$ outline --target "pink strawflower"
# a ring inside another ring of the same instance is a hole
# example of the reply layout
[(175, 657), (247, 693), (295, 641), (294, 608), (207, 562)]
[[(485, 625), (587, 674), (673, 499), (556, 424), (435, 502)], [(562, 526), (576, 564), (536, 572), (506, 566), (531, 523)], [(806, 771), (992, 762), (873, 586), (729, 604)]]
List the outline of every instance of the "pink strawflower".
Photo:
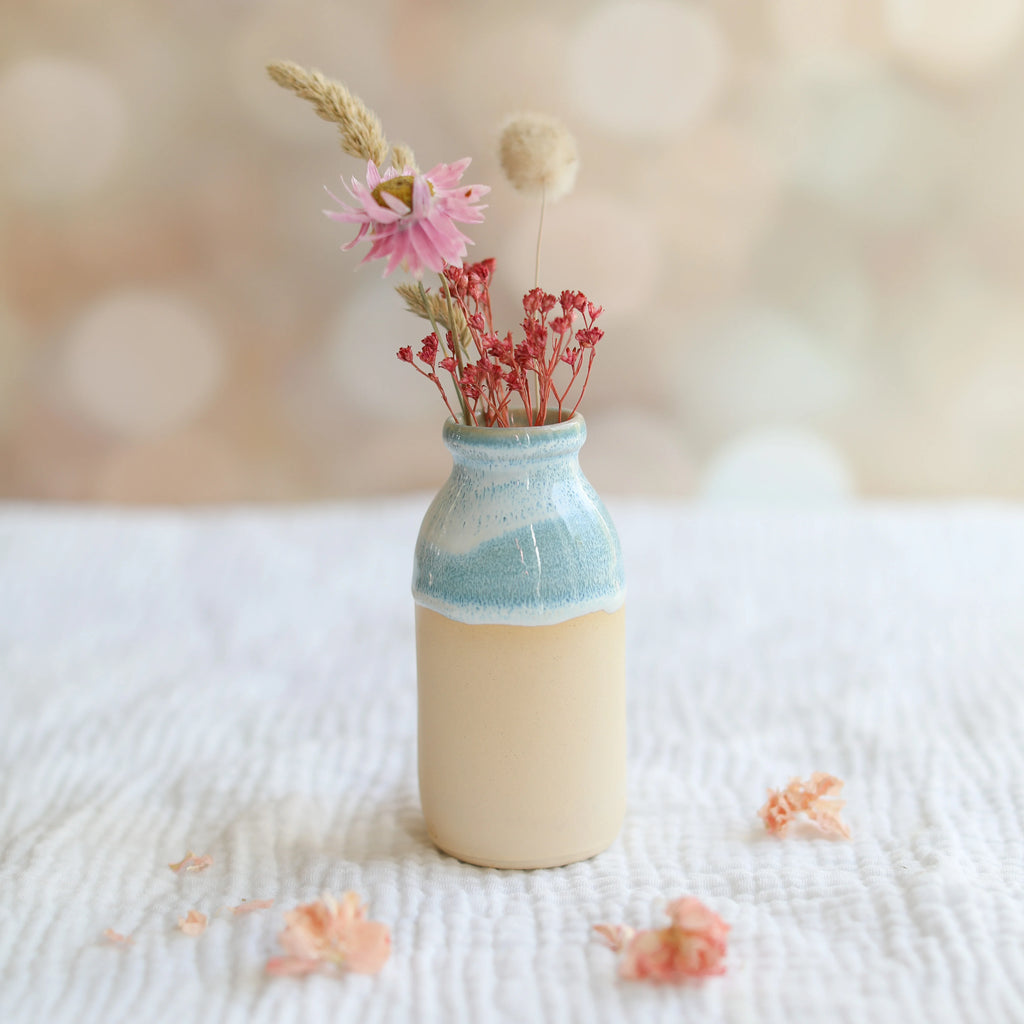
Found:
[(267, 972), (274, 975), (308, 974), (329, 966), (342, 967), (361, 973), (371, 974), (380, 970), (390, 955), (390, 933), (386, 925), (366, 920), (366, 909), (355, 892), (346, 892), (339, 903), (329, 894), (324, 895), (323, 900), (300, 906), (286, 914), (286, 928), (279, 936), (279, 941), (289, 955), (273, 958), (267, 962)]
[(792, 779), (783, 791), (770, 789), (768, 799), (758, 812), (768, 832), (783, 836), (791, 823), (802, 812), (826, 834), (849, 838), (851, 833), (846, 823), (841, 820), (840, 813), (846, 801), (836, 799), (844, 785), (842, 780), (823, 772), (814, 772), (806, 783), (797, 778)]
[(185, 918), (178, 918), (178, 926), (181, 931), (190, 936), (199, 936), (205, 931), (207, 924), (207, 916), (197, 910), (191, 909)]
[(133, 940), (131, 936), (127, 936), (118, 932), (113, 929), (108, 928), (103, 932), (103, 936), (110, 942), (114, 944), (125, 945), (131, 944)]
[(448, 264), (459, 264), (465, 256), (471, 240), (455, 226), (455, 222), (478, 223), (483, 220), (482, 210), (486, 208), (475, 203), (491, 189), (485, 185), (458, 186), (459, 180), (471, 161), (465, 158), (453, 164), (439, 164), (426, 173), (401, 173), (393, 167), (381, 173), (373, 160), (367, 163), (366, 186), (353, 177), (346, 189), (357, 205), (349, 206), (328, 190), (342, 209), (324, 211), (332, 220), (360, 225), (356, 237), (341, 248), (348, 251), (370, 233), (371, 247), (362, 262), (378, 259), (387, 259), (384, 277), (391, 273), (402, 263), (417, 278), (426, 268), (439, 273)]
[(620, 966), (621, 977), (631, 980), (649, 980), (657, 982), (675, 982), (725, 973), (726, 938), (730, 928), (721, 918), (695, 898), (685, 896), (670, 903), (666, 909), (671, 922), (667, 928), (635, 931), (624, 926), (600, 925), (595, 927), (614, 951), (624, 953)]

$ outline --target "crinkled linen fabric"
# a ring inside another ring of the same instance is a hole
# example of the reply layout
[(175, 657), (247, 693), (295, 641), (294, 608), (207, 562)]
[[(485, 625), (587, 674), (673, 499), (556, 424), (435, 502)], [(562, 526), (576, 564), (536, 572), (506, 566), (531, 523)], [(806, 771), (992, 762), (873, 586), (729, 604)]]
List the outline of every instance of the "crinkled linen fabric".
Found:
[[(507, 873), (462, 865), (429, 846), (417, 803), (411, 556), (425, 498), (304, 509), (144, 512), (10, 505), (0, 510), (0, 1020), (7, 1024), (414, 1022), (939, 1022), (1024, 1021), (1024, 509), (993, 505), (851, 507), (821, 512), (723, 512), (684, 505), (608, 502), (622, 539), (628, 582), (630, 804), (621, 838), (597, 859), (558, 870)], [(289, 906), (354, 888), (393, 932), (393, 956), (380, 975), (273, 979), (263, 973)], [(659, 927), (666, 900), (695, 894), (732, 925), (726, 976), (671, 988), (625, 982), (591, 928), (600, 921)], [(845, 778), (849, 843), (798, 830), (779, 841), (755, 817), (767, 789), (819, 769)], [(166, 867), (190, 850), (214, 856), (209, 871), (178, 877)], [(211, 916), (205, 935), (188, 938), (174, 924), (192, 907)], [(274, 898), (272, 909), (233, 919), (221, 909), (247, 898)], [(114, 947), (100, 937), (106, 927), (134, 936), (132, 946)]]

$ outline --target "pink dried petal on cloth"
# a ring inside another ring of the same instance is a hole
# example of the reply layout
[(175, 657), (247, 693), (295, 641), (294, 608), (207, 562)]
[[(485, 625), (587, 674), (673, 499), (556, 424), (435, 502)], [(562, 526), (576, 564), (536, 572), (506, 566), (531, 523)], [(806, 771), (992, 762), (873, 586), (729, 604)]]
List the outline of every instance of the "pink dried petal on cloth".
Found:
[(207, 916), (192, 908), (184, 918), (178, 918), (178, 927), (184, 933), (191, 936), (199, 936), (205, 931), (207, 924)]
[(274, 957), (268, 960), (266, 967), (267, 973), (276, 976), (288, 976), (303, 975), (319, 971), (323, 965), (319, 960), (288, 956), (283, 957)]
[(204, 870), (213, 864), (213, 858), (209, 855), (195, 856), (192, 851), (189, 851), (182, 860), (176, 863), (169, 864), (169, 868), (175, 873), (179, 873), (183, 870), (190, 872), (198, 872)]
[(636, 933), (635, 929), (624, 925), (614, 925), (602, 924), (594, 926), (594, 930), (598, 932), (605, 940), (609, 948), (614, 952), (622, 952)]
[(265, 900), (245, 900), (237, 906), (229, 908), (233, 915), (237, 916), (247, 914), (258, 910), (270, 908), (274, 903), (273, 899), (267, 899)]
[(796, 808), (785, 791), (770, 790), (767, 801), (758, 812), (768, 831), (774, 834), (783, 835), (798, 812)]
[(322, 900), (299, 906), (285, 915), (286, 927), (279, 935), (279, 940), (287, 955), (270, 959), (266, 968), (269, 974), (280, 975), (306, 974), (327, 967), (343, 967), (356, 972), (370, 974), (378, 972), (390, 956), (390, 932), (385, 924), (366, 920), (366, 907), (355, 892), (346, 892), (339, 901), (329, 894), (325, 894)]
[(132, 937), (124, 935), (112, 929), (108, 928), (103, 932), (103, 936), (110, 942), (114, 944), (131, 944), (133, 941)]
[(837, 798), (844, 785), (843, 781), (825, 773), (815, 772), (811, 777), (807, 787), (813, 795), (804, 813), (827, 834), (837, 835), (843, 838), (850, 838), (850, 828), (840, 819), (840, 813), (846, 802)]
[(724, 959), (727, 949), (726, 941), (730, 926), (694, 897), (684, 897), (671, 902), (666, 909), (671, 922), (667, 928), (635, 931), (625, 926), (600, 925), (595, 928), (614, 950), (624, 952), (620, 965), (620, 976), (630, 980), (650, 980), (656, 982), (677, 982), (725, 973)]
[(803, 813), (826, 834), (849, 838), (851, 834), (848, 826), (839, 817), (845, 802), (837, 798), (844, 785), (842, 780), (823, 772), (814, 772), (806, 783), (797, 778), (792, 779), (783, 791), (769, 789), (768, 799), (758, 812), (768, 832), (782, 836), (797, 815)]

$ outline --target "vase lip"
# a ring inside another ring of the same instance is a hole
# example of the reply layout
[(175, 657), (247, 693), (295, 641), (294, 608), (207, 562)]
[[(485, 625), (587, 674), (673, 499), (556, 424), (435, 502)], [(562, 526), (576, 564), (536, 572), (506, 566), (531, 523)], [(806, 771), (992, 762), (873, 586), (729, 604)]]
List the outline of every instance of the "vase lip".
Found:
[[(554, 419), (558, 412), (548, 413), (548, 419), (543, 425), (514, 424), (508, 427), (484, 426), (460, 423), (449, 417), (443, 425), (443, 435), (445, 440), (484, 446), (515, 444), (518, 437), (528, 444), (533, 439), (570, 439), (581, 435), (580, 444), (586, 435), (586, 426), (584, 418), (579, 412), (560, 420)], [(514, 418), (523, 414), (512, 413)]]

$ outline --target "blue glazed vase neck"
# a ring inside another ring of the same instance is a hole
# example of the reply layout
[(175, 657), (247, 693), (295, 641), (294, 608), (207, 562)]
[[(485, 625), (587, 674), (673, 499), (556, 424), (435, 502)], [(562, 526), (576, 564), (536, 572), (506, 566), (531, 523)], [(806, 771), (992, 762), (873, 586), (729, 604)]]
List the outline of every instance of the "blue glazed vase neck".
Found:
[(417, 544), (413, 589), (417, 602), (458, 621), (471, 623), (550, 624), (598, 610), (614, 611), (623, 603), (624, 583), (619, 542), (607, 511), (580, 469), (577, 455), (587, 435), (584, 420), (578, 415), (568, 420), (539, 427), (490, 428), (465, 426), (448, 421), (443, 437), (453, 459), (453, 471), (426, 514)]
[(457, 466), (499, 469), (557, 460), (576, 460), (586, 437), (586, 427), (583, 418), (577, 414), (570, 419), (541, 426), (516, 426), (505, 428), (467, 426), (450, 420), (446, 422), (443, 433), (444, 441)]

